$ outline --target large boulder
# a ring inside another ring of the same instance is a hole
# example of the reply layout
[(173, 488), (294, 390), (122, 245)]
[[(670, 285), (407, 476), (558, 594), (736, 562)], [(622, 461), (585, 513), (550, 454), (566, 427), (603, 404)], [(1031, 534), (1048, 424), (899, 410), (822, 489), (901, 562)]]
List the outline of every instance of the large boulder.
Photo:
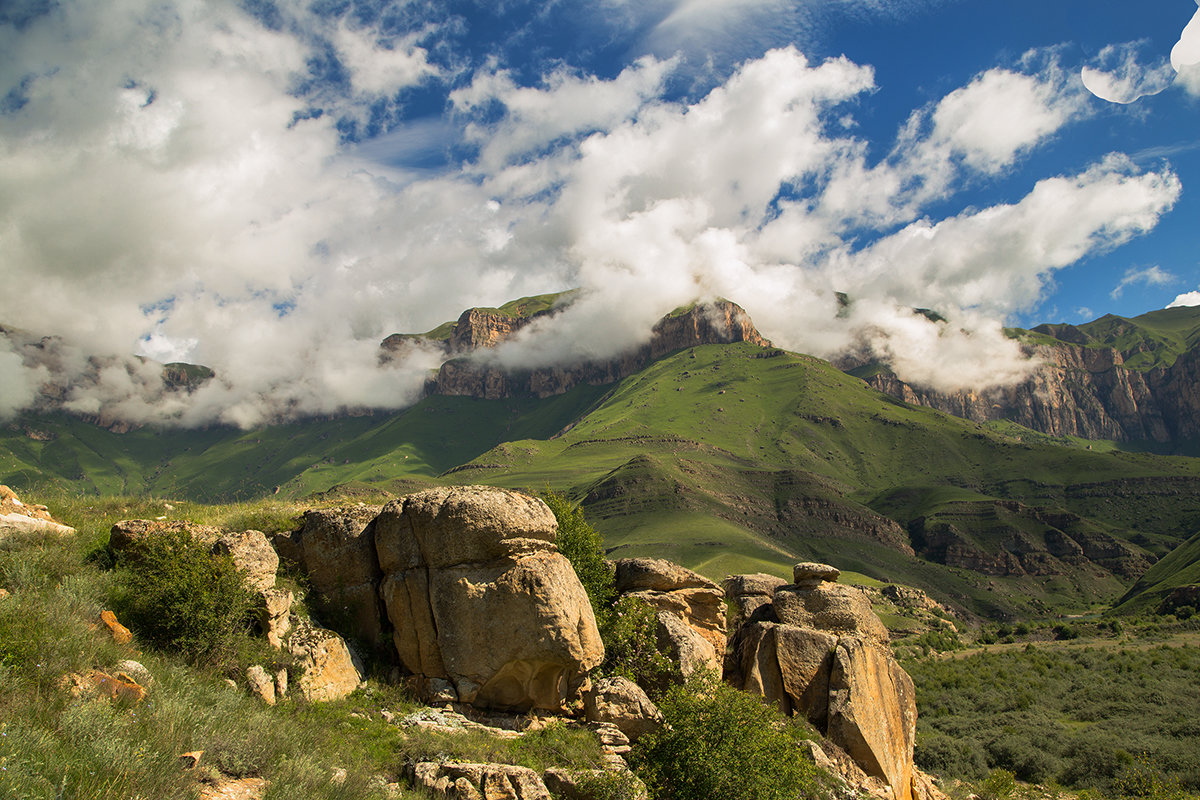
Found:
[(295, 629), (287, 641), (288, 650), (296, 657), (295, 670), (299, 673), (294, 685), (307, 702), (321, 702), (341, 699), (353, 692), (361, 683), (364, 672), (363, 666), (336, 632), (314, 626), (306, 621), (293, 618)]
[[(299, 561), (317, 598), (317, 606), (324, 620), (373, 645), (383, 641), (383, 613), (378, 592), (383, 573), (380, 567), (371, 522), (381, 510), (378, 506), (357, 505), (305, 511), (302, 527), (288, 538), (296, 549), (289, 551), (285, 546), (282, 550)], [(280, 549), (281, 540), (277, 538), (276, 547)]]
[[(884, 782), (894, 800), (912, 800), (923, 783), (913, 764), (916, 716), (915, 695), (911, 679), (891, 656), (886, 628), (872, 610), (867, 596), (857, 588), (835, 583), (839, 571), (823, 564), (798, 564), (794, 573), (795, 583), (776, 587), (771, 602), (755, 609), (731, 637), (725, 664), (725, 679), (742, 689), (759, 694), (785, 712), (802, 714), (853, 760), (866, 776)], [(725, 585), (737, 588), (762, 583), (745, 576), (727, 580)]]
[(393, 629), (393, 640), (402, 665), (417, 677), (448, 679), (461, 701), (483, 707), (561, 709), (578, 696), (588, 671), (603, 661), (603, 648), (587, 595), (570, 565), (554, 545), (558, 524), (543, 501), (509, 490), (470, 486), (427, 490), (387, 504), (371, 525), (384, 578), (379, 590)]
[(916, 708), (914, 683), (887, 651), (866, 640), (853, 637), (842, 637), (838, 642), (829, 679), (828, 720), (827, 735), (849, 753), (868, 775), (880, 776), (895, 789), (900, 800), (910, 796), (914, 777), (913, 752), (915, 740)]
[(628, 558), (615, 561), (615, 583), (617, 592), (623, 597), (639, 598), (654, 608), (658, 617), (657, 636), (659, 647), (677, 663), (685, 677), (700, 669), (719, 671), (726, 641), (726, 622), (723, 590), (714, 582), (693, 571), (663, 559), (647, 558)]

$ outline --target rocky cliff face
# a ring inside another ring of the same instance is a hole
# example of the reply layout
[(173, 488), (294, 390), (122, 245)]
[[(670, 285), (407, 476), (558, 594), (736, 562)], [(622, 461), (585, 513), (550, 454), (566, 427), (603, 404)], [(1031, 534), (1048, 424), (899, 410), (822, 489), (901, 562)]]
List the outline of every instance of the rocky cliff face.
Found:
[[(734, 303), (722, 300), (707, 304), (702, 304), (664, 318), (654, 327), (650, 341), (637, 349), (607, 361), (592, 361), (520, 371), (508, 371), (480, 359), (469, 358), (469, 354), (501, 343), (541, 315), (525, 318), (503, 316), (476, 309), (462, 314), (444, 345), (449, 358), (426, 386), (426, 393), (496, 399), (526, 395), (542, 398), (564, 393), (582, 383), (601, 385), (615, 382), (635, 373), (653, 361), (673, 351), (705, 344), (747, 341), (764, 347), (771, 346), (758, 332), (744, 310)], [(393, 336), (383, 342), (384, 349), (397, 354), (404, 345)]]
[(1200, 434), (1200, 352), (1183, 353), (1172, 365), (1141, 371), (1127, 367), (1122, 353), (1115, 348), (1088, 346), (1062, 342), (1052, 345), (1038, 345), (1028, 349), (1029, 354), (1043, 362), (1043, 366), (1021, 384), (985, 392), (965, 391), (946, 393), (912, 386), (887, 373), (866, 379), (872, 387), (911, 404), (926, 406), (977, 422), (1006, 419), (1050, 435), (1126, 441), (1149, 441), (1162, 444), (1185, 441)]

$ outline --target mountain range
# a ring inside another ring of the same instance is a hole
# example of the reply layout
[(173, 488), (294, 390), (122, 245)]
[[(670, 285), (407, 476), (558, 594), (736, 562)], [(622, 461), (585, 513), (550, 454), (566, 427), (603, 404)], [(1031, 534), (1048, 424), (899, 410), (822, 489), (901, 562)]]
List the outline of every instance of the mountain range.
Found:
[[(1087, 611), (1129, 597), (1126, 592), (1200, 530), (1200, 462), (1187, 456), (1196, 440), (1198, 308), (1169, 309), (1130, 319), (1106, 317), (1083, 326), (1050, 325), (1009, 332), (1044, 365), (1022, 385), (990, 393), (939, 394), (904, 384), (880, 364), (839, 364), (772, 347), (738, 305), (722, 300), (680, 308), (660, 321), (647, 345), (611, 360), (508, 372), (485, 355), (571, 298), (547, 294), (488, 309), (474, 309), (426, 334), (389, 336), (381, 345), (380, 360), (402, 357), (405, 347), (441, 348), (445, 361), (428, 379), (424, 398), (404, 411), (308, 420), (254, 429), (109, 429), (63, 413), (26, 414), (0, 430), (0, 482), (17, 487), (57, 485), (71, 491), (138, 494), (212, 501), (279, 495), (398, 493), (429, 484), (476, 483), (562, 492), (581, 503), (614, 555), (662, 555), (718, 579), (728, 573), (762, 571), (785, 575), (796, 560), (830, 561), (868, 578), (917, 585), (960, 612), (1001, 618)], [(211, 378), (211, 371), (171, 364), (178, 392)], [(1146, 587), (1164, 597), (1190, 574), (1186, 563)]]

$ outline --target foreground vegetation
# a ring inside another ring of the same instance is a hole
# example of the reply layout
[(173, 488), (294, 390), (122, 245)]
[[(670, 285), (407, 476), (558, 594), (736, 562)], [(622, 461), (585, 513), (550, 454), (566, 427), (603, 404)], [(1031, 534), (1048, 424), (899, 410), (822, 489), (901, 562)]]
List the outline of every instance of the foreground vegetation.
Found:
[[(448, 759), (519, 764), (540, 771), (552, 766), (589, 771), (602, 763), (598, 741), (590, 731), (557, 722), (512, 741), (477, 733), (451, 734), (393, 724), (421, 707), (381, 677), (388, 665), (380, 665), (362, 688), (343, 701), (313, 705), (292, 697), (271, 708), (239, 688), (248, 665), (287, 666), (287, 656), (250, 635), (239, 586), (230, 584), (231, 563), (171, 537), (119, 559), (107, 548), (108, 527), (118, 518), (163, 516), (164, 503), (120, 498), (80, 498), (55, 509), (56, 516), (80, 530), (76, 537), (13, 535), (0, 539), (0, 604), (0, 798), (86, 799), (196, 797), (202, 784), (222, 778), (262, 777), (268, 780), (265, 798), (422, 798), (420, 791), (389, 789), (412, 760)], [(671, 730), (640, 743), (631, 760), (652, 788), (654, 800), (696, 800), (706, 797), (752, 800), (829, 797), (829, 791), (811, 762), (801, 759), (796, 744), (812, 732), (753, 698), (708, 677), (681, 688), (662, 685), (657, 694)], [(123, 660), (136, 659), (154, 678), (144, 702), (72, 694), (63, 677), (96, 669), (115, 672)], [(299, 508), (289, 503), (265, 502), (222, 507), (188, 506), (189, 517), (205, 523), (270, 532), (293, 528)], [(606, 666), (611, 675), (660, 668), (645, 628), (620, 622), (630, 616), (617, 610), (606, 630), (616, 655)], [(116, 603), (136, 633), (132, 644), (119, 644), (97, 620), (101, 610)], [(592, 788), (602, 800), (631, 800), (634, 787), (625, 777), (594, 778)], [(600, 541), (578, 516), (579, 552), (595, 559)], [(203, 750), (197, 770), (183, 769), (180, 754)], [(162, 620), (185, 618), (184, 636)]]

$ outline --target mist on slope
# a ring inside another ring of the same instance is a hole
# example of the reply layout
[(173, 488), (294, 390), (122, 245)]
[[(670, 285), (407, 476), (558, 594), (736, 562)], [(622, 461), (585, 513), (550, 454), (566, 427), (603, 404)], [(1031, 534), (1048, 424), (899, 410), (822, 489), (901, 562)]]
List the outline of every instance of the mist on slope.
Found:
[[(886, 153), (856, 135), (855, 115), (881, 87), (873, 68), (842, 57), (815, 64), (791, 45), (752, 58), (692, 100), (671, 100), (666, 85), (684, 67), (682, 57), (642, 56), (609, 80), (557, 66), (532, 87), (495, 62), (472, 68), (438, 56), (445, 25), (433, 21), (400, 30), (383, 22), (278, 10), (275, 25), (249, 15), (233, 0), (122, 0), (108, 5), (68, 1), (0, 21), (0, 93), (0, 240), (5, 282), (0, 324), (15, 331), (0, 339), (0, 416), (45, 406), (134, 423), (244, 426), (353, 408), (401, 408), (416, 400), (437, 354), (417, 348), (402, 362), (380, 365), (378, 343), (390, 333), (424, 331), (470, 307), (579, 286), (579, 300), (487, 356), (515, 368), (608, 357), (644, 342), (657, 319), (682, 304), (721, 295), (745, 307), (762, 333), (780, 346), (830, 358), (851, 350), (889, 361), (902, 379), (946, 391), (1019, 381), (1034, 367), (1001, 332), (1006, 315), (1035, 305), (1059, 270), (1151, 230), (1181, 194), (1180, 181), (1166, 165), (1148, 170), (1115, 153), (1069, 174), (1047, 175), (1012, 203), (944, 212), (965, 185), (997, 177), (1095, 110), (1077, 70), (1061, 65), (1055, 51), (1030, 51), (1013, 63), (990, 69), (910, 115)], [(357, 144), (346, 131), (370, 128), (378, 113), (398, 114), (403, 91), (448, 88), (446, 114)], [(157, 365), (134, 356), (210, 366), (217, 376), (192, 393), (168, 392)], [(397, 151), (440, 149), (446, 158), (416, 165)], [(337, 63), (336, 78), (314, 79), (315, 64)], [(911, 309), (933, 307), (946, 319), (935, 323)], [(663, 30), (688, 24), (682, 10)]]

